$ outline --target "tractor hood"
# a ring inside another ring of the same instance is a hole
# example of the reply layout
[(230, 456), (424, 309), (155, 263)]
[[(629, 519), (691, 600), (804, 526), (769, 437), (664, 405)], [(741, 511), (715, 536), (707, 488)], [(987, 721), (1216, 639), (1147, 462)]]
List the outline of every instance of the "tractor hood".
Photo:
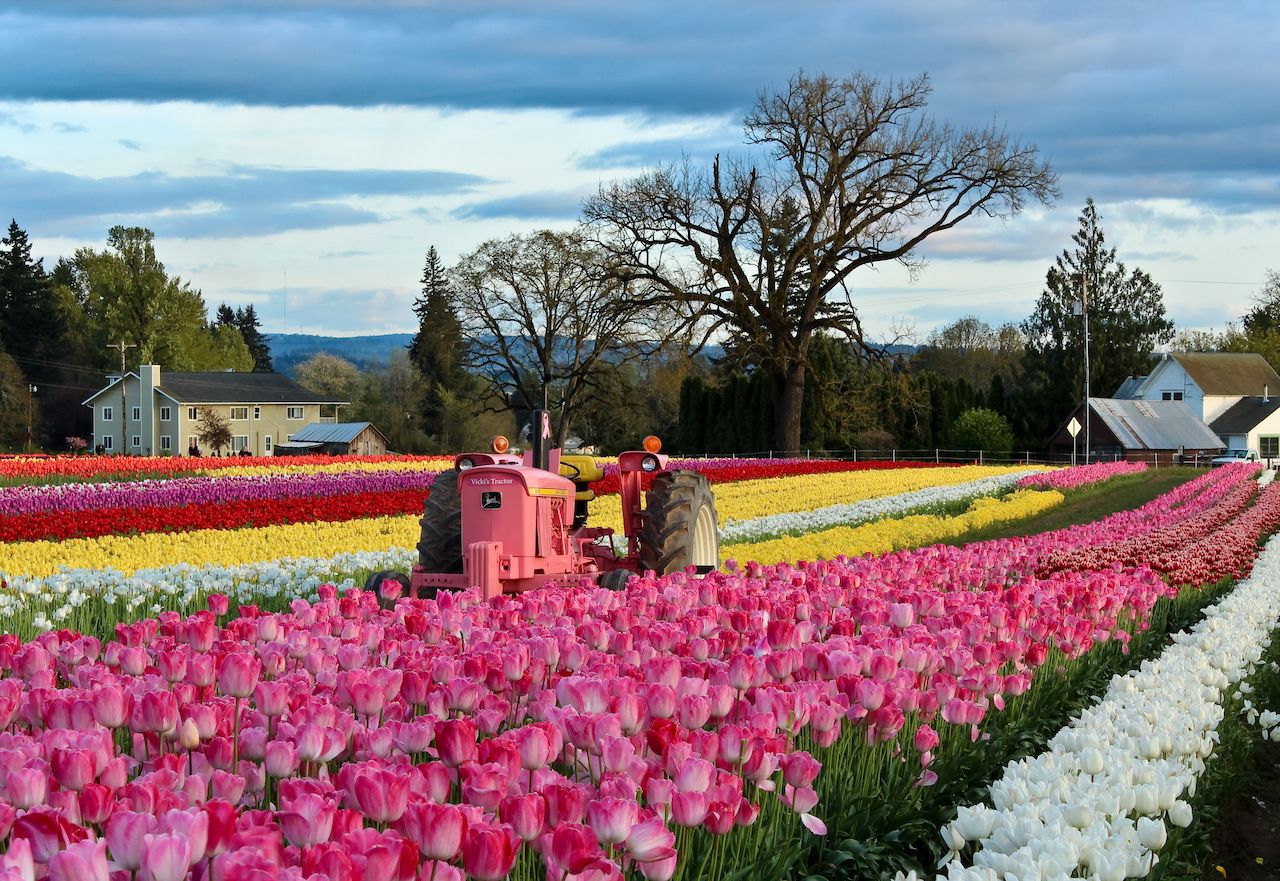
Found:
[(570, 498), (574, 490), (572, 482), (566, 478), (540, 469), (514, 465), (496, 464), (478, 466), (465, 470), (460, 477), (460, 489), (464, 490), (469, 487), (491, 490), (513, 489), (519, 486), (530, 496), (542, 496)]

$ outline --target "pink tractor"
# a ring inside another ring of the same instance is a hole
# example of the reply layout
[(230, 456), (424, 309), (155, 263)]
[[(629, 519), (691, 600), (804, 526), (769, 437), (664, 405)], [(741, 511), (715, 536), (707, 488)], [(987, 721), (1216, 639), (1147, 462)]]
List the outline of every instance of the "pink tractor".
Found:
[[(373, 572), (365, 586), (374, 591), (387, 579), (399, 581), (413, 597), (433, 597), (439, 589), (458, 590), (479, 586), (485, 598), (555, 585), (577, 585), (585, 577), (608, 589), (622, 589), (631, 574), (648, 571), (665, 574), (692, 566), (704, 574), (719, 566), (719, 535), (713, 494), (705, 475), (689, 470), (668, 471), (658, 437), (645, 437), (644, 450), (623, 452), (618, 459), (626, 554), (618, 554), (612, 541), (614, 529), (587, 526), (589, 502), (596, 497), (589, 484), (605, 477), (600, 465), (592, 456), (564, 454), (552, 446), (549, 413), (534, 410), (535, 437), (522, 458), (510, 454), (507, 438), (495, 437), (491, 453), (468, 453), (456, 456), (454, 469), (441, 473), (433, 484), (422, 517), (417, 563), (409, 576), (393, 571)], [(643, 474), (654, 475), (641, 508)]]

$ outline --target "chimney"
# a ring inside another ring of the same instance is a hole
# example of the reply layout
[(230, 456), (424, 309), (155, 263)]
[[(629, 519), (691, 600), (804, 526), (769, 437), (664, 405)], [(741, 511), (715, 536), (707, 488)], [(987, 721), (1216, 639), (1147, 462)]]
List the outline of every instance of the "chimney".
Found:
[(1263, 404), (1269, 403), (1269, 386), (1264, 383)]

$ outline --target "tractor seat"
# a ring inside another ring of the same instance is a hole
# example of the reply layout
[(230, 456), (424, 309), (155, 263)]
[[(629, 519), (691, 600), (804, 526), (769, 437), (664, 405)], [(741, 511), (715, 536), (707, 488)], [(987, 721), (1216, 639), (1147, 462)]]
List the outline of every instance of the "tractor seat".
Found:
[(594, 492), (590, 489), (589, 484), (604, 479), (604, 472), (593, 456), (571, 454), (562, 456), (560, 462), (560, 475), (573, 481), (576, 489), (575, 498), (580, 501), (589, 501), (595, 498)]

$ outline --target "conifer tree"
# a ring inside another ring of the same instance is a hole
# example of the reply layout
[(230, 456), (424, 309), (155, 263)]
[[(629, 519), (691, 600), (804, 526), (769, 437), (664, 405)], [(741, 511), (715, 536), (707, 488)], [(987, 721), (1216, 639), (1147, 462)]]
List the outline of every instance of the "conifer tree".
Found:
[[(270, 338), (263, 336), (260, 332), (260, 322), (252, 303), (242, 309), (237, 309), (234, 314), (234, 323), (239, 329), (247, 347), (254, 360), (253, 372), (272, 372), (273, 368), (269, 345)], [(221, 319), (221, 310), (219, 315)]]
[(423, 431), (428, 435), (438, 437), (442, 431), (445, 412), (444, 392), (458, 393), (459, 386), (466, 384), (467, 377), (461, 366), (463, 343), (461, 325), (454, 308), (453, 296), (447, 275), (435, 247), (431, 245), (427, 252), (421, 283), (423, 293), (414, 303), (414, 310), (419, 322), (419, 328), (409, 347), (410, 359), (427, 383), (427, 391), (423, 404)]
[(33, 260), (28, 235), (13, 219), (2, 242), (3, 248), (0, 252), (0, 346), (23, 365), (23, 373), (30, 373), (31, 360), (52, 354), (44, 351), (57, 326), (50, 281), (43, 268), (42, 260)]

